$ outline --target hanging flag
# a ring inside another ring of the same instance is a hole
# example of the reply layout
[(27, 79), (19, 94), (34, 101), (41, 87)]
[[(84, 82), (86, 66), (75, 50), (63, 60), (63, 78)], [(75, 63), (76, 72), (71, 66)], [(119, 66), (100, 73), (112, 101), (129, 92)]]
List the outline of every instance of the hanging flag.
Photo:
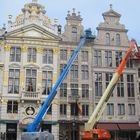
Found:
[(79, 104), (76, 102), (77, 107), (78, 111), (79, 114), (82, 115), (83, 115), (82, 109), (80, 108), (80, 104)]

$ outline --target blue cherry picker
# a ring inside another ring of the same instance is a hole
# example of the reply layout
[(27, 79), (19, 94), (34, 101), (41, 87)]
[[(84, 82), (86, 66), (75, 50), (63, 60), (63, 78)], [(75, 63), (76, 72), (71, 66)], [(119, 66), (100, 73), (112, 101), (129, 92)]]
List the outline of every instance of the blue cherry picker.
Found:
[(54, 136), (48, 132), (37, 132), (38, 130), (39, 125), (42, 120), (43, 116), (47, 113), (47, 111), (53, 100), (57, 92), (56, 92), (58, 88), (61, 84), (65, 78), (70, 69), (73, 62), (77, 56), (79, 52), (84, 45), (86, 41), (86, 40), (90, 40), (91, 41), (95, 39), (95, 38), (92, 34), (90, 29), (89, 29), (87, 30), (86, 30), (84, 35), (82, 36), (79, 44), (75, 51), (74, 50), (73, 54), (69, 60), (67, 64), (63, 70), (57, 81), (49, 94), (46, 100), (41, 108), (39, 112), (32, 123), (27, 126), (27, 132), (24, 132), (21, 137), (21, 140), (54, 140)]

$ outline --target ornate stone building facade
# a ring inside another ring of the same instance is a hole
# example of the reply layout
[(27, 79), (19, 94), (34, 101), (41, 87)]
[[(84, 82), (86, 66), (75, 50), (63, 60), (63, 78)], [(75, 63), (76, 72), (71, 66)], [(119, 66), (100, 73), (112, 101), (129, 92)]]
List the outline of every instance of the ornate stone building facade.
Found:
[[(32, 122), (56, 81), (58, 77), (80, 41), (80, 37), (84, 32), (84, 28), (82, 24), (82, 19), (80, 13), (76, 13), (74, 8), (71, 14), (69, 11), (66, 18), (66, 24), (63, 33), (61, 30), (61, 26), (57, 24), (57, 21), (52, 22), (49, 17), (45, 15), (46, 12), (44, 6), (41, 5), (35, 0), (28, 4), (25, 4), (21, 14), (17, 16), (13, 23), (12, 18), (10, 14), (8, 21), (8, 30), (0, 29), (0, 111), (0, 135), (3, 139), (10, 140), (20, 140), (21, 133), (24, 131), (28, 123)], [(74, 139), (78, 140), (80, 137), (80, 132), (84, 127), (84, 122), (86, 122), (96, 106), (111, 78), (121, 60), (122, 56), (126, 51), (130, 42), (127, 36), (127, 31), (124, 26), (119, 22), (121, 15), (116, 12), (110, 7), (109, 11), (103, 13), (104, 22), (99, 24), (97, 28), (98, 33), (94, 42), (87, 42), (72, 65), (71, 69), (66, 78), (57, 91), (57, 94), (50, 107), (47, 114), (44, 118), (40, 127), (42, 131), (47, 130), (54, 134), (56, 140), (62, 140), (66, 139), (70, 140)], [(97, 127), (107, 129), (112, 133), (113, 139), (117, 140), (121, 138), (132, 140), (133, 138), (137, 136), (137, 131), (140, 130), (138, 123), (140, 116), (139, 110), (140, 102), (139, 94), (140, 88), (140, 69), (139, 62), (130, 60), (127, 65), (122, 76), (119, 81), (110, 99)]]

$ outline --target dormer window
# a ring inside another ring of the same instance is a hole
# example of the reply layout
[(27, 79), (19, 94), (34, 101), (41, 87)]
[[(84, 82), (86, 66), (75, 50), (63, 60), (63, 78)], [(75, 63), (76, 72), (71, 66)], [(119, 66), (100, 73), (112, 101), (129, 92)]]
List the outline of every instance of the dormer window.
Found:
[(120, 34), (116, 34), (116, 45), (119, 46), (120, 46), (121, 42), (120, 41)]
[(76, 27), (72, 27), (72, 40), (75, 41), (77, 40), (77, 28)]
[(106, 33), (106, 41), (105, 39), (106, 43), (105, 41), (106, 45), (110, 45), (110, 34), (108, 33)]

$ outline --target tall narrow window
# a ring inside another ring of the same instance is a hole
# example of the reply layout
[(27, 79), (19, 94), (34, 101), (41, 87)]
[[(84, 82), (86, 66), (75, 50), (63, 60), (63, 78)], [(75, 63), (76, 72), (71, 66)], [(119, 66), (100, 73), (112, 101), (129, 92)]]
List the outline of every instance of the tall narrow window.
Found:
[(16, 101), (8, 101), (7, 104), (7, 113), (18, 113), (18, 102)]
[(133, 60), (132, 59), (128, 59), (126, 66), (128, 68), (133, 68)]
[(76, 116), (78, 116), (78, 108), (77, 103), (71, 103), (71, 115)]
[(67, 113), (67, 105), (65, 104), (60, 104), (60, 115), (66, 115)]
[(77, 79), (78, 77), (78, 65), (73, 64), (71, 67), (70, 71), (71, 77), (71, 79)]
[(53, 76), (52, 71), (43, 71), (42, 74), (42, 94), (44, 95), (48, 95), (50, 92), (52, 88), (52, 82)]
[(88, 65), (83, 65), (81, 66), (82, 76), (82, 80), (88, 80), (89, 76), (88, 67)]
[(73, 96), (77, 96), (78, 94), (78, 84), (71, 84), (71, 95)]
[(62, 83), (60, 87), (60, 97), (67, 97), (67, 83)]
[(128, 104), (128, 114), (131, 115), (135, 115), (135, 104)]
[(132, 74), (128, 74), (127, 77), (127, 87), (128, 93), (128, 97), (134, 97), (134, 75)]
[(26, 91), (33, 92), (37, 91), (36, 90), (36, 84), (37, 70), (35, 69), (26, 69)]
[(64, 68), (65, 68), (66, 64), (60, 64), (60, 72), (61, 74)]
[[(77, 56), (74, 61), (73, 63), (78, 63), (78, 56)], [(71, 50), (71, 57), (73, 55), (74, 51), (75, 50)]]
[(10, 52), (10, 61), (13, 62), (20, 62), (21, 60), (21, 48), (15, 47), (11, 47)]
[(18, 94), (19, 93), (19, 89), (20, 75), (20, 70), (18, 69), (9, 69), (9, 76), (8, 89), (8, 93)]
[(61, 49), (60, 52), (60, 60), (65, 60), (66, 62), (67, 58), (67, 50), (63, 49)]
[(118, 104), (118, 115), (125, 115), (125, 105), (123, 104)]
[(118, 81), (117, 86), (117, 96), (120, 97), (124, 97), (124, 81), (123, 76), (122, 74)]
[(48, 109), (47, 114), (50, 114), (51, 116), (52, 112), (52, 105), (50, 105)]
[(112, 52), (110, 51), (105, 51), (105, 66), (108, 67), (112, 67)]
[(82, 115), (84, 116), (88, 116), (89, 114), (89, 105), (85, 104), (83, 104), (82, 107)]
[(43, 53), (43, 63), (46, 64), (53, 64), (53, 50), (51, 49), (45, 49)]
[(89, 61), (88, 60), (88, 51), (81, 51), (81, 60), (85, 62)]
[(108, 103), (107, 106), (107, 115), (114, 115), (114, 104), (112, 103)]
[(106, 88), (110, 82), (112, 78), (112, 73), (106, 73)]
[(94, 50), (94, 65), (97, 66), (102, 66), (102, 62), (101, 51), (99, 50)]
[(102, 73), (95, 73), (95, 96), (102, 96)]
[(106, 33), (106, 41), (105, 39), (106, 43), (105, 41), (106, 45), (110, 45), (110, 34), (108, 33)]
[(116, 58), (116, 67), (118, 67), (121, 62), (122, 58), (122, 52), (118, 51), (116, 51), (116, 56), (115, 54)]
[(36, 48), (29, 48), (28, 51), (28, 62), (36, 62)]
[(120, 36), (120, 34), (116, 34), (116, 45), (119, 46), (121, 45)]
[(87, 84), (82, 84), (82, 98), (87, 98), (88, 100), (89, 96), (89, 85)]
[(72, 41), (76, 41), (77, 39), (77, 28), (76, 27), (72, 27)]

